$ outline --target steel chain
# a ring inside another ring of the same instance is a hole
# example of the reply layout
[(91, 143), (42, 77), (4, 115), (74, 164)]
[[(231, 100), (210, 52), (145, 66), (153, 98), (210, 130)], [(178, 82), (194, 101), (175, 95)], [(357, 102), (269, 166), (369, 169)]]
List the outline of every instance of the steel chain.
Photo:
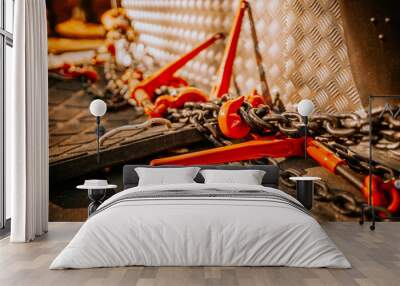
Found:
[[(342, 158), (346, 160), (351, 168), (356, 171), (366, 173), (370, 170), (367, 159), (350, 151), (348, 147), (368, 140), (369, 130), (369, 121), (354, 113), (344, 113), (335, 115), (325, 114), (312, 115), (309, 120), (309, 135), (325, 143)], [(274, 135), (280, 132), (290, 137), (298, 137), (303, 134), (302, 125), (302, 117), (296, 112), (286, 112), (278, 113), (274, 110), (282, 110), (281, 105), (279, 108), (275, 106), (271, 108), (266, 104), (255, 108), (245, 102), (239, 110), (240, 117), (251, 127), (252, 132), (262, 135)], [(220, 106), (231, 97), (227, 95), (221, 99), (207, 103), (186, 103), (182, 109), (169, 109), (167, 118), (172, 121), (187, 122), (194, 125), (208, 140), (216, 146), (222, 146), (232, 144), (230, 140), (224, 138), (218, 127), (217, 118)], [(374, 146), (379, 149), (386, 149), (399, 148), (400, 128), (400, 121), (389, 116), (391, 112), (385, 112), (381, 109), (377, 109), (372, 112), (373, 122)], [(315, 201), (329, 203), (336, 212), (346, 216), (358, 216), (361, 210), (354, 194), (328, 188), (325, 182), (317, 181), (314, 189)], [(290, 168), (281, 171), (280, 184), (291, 189), (295, 189), (295, 184), (288, 177), (303, 175), (300, 170)], [(393, 170), (373, 161), (373, 172), (387, 178), (393, 177)], [(278, 100), (277, 104), (282, 104)]]
[[(309, 119), (309, 135), (318, 140), (330, 144), (336, 143), (345, 146), (350, 146), (358, 144), (363, 141), (368, 141), (369, 130), (368, 127), (369, 121), (355, 113), (345, 113), (336, 115), (326, 114), (321, 114), (311, 115)], [(302, 135), (302, 116), (296, 112), (287, 112), (277, 113), (267, 105), (262, 105), (255, 108), (245, 101), (239, 110), (240, 117), (251, 127), (253, 133), (264, 135), (273, 135), (280, 132), (290, 137), (297, 137)], [(373, 111), (372, 141), (376, 149), (393, 150), (400, 148), (400, 120), (393, 118), (388, 111), (382, 114), (382, 108)], [(209, 103), (195, 103), (189, 102), (181, 109), (169, 109), (167, 118), (173, 121), (186, 121), (186, 118), (196, 118), (195, 125), (202, 125), (208, 122), (216, 123), (219, 109), (223, 102), (230, 98), (228, 95), (219, 100), (215, 100)], [(222, 135), (218, 132), (214, 132), (218, 141)], [(194, 123), (193, 119), (188, 122)], [(200, 130), (203, 128), (196, 127)]]
[[(328, 188), (326, 182), (322, 181), (314, 181), (314, 200), (325, 203), (329, 203), (334, 210), (339, 213), (346, 216), (359, 216), (361, 209), (358, 203), (354, 194), (333, 189)], [(289, 178), (293, 176), (300, 176), (304, 175), (304, 172), (293, 168), (289, 168), (281, 171), (280, 184), (288, 188), (293, 189), (296, 187), (295, 182), (291, 181)]]

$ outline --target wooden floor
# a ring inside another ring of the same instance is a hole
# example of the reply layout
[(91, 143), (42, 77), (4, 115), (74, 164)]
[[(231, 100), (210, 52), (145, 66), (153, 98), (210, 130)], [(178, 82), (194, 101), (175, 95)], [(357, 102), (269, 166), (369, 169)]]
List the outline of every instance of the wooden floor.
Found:
[(352, 263), (353, 268), (348, 270), (332, 269), (311, 269), (280, 267), (135, 267), (81, 270), (48, 270), (48, 266), (81, 226), (81, 223), (50, 223), (50, 229), (48, 234), (32, 243), (26, 244), (10, 244), (7, 237), (0, 241), (0, 286), (35, 285), (71, 286), (90, 285), (133, 285), (142, 286), (165, 285), (169, 286), (190, 285), (225, 285), (229, 286), (240, 285), (246, 286), (279, 285), (400, 285), (400, 223), (378, 223), (376, 231), (369, 231), (368, 225), (360, 226), (355, 223), (323, 223), (324, 228)]

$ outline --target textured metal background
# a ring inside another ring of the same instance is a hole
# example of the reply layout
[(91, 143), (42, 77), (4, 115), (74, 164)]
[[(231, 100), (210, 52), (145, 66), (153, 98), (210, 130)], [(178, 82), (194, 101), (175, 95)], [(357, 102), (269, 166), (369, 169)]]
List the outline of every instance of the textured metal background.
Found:
[[(387, 0), (383, 1), (369, 0), (339, 0), (341, 8), (344, 29), (344, 33), (349, 50), (349, 58), (356, 85), (361, 97), (364, 106), (368, 105), (368, 95), (373, 95), (377, 96), (386, 95), (400, 95), (400, 58), (399, 54), (400, 48), (400, 1), (396, 0)], [(375, 99), (374, 102), (386, 103), (390, 101), (394, 104), (399, 104), (399, 100), (392, 100), (385, 98), (379, 100)]]
[[(339, 4), (337, 0), (259, 0), (250, 1), (255, 19), (264, 66), (272, 95), (278, 92), (289, 109), (293, 109), (295, 104), (303, 98), (309, 98), (313, 100), (319, 111), (333, 113), (345, 111), (362, 111), (361, 100), (356, 88), (350, 67), (346, 44), (344, 38)], [(135, 28), (140, 34), (140, 40), (149, 48), (149, 52), (162, 64), (167, 63), (193, 48), (197, 44), (213, 33), (218, 31), (229, 32), (238, 4), (237, 0), (124, 0), (121, 5), (127, 9), (129, 16), (133, 21)], [(242, 31), (237, 56), (235, 60), (235, 78), (243, 95), (255, 88), (261, 90), (250, 33), (250, 27), (246, 16)], [(223, 43), (219, 43), (201, 54), (182, 69), (179, 74), (208, 92), (216, 74), (219, 63), (222, 59)]]

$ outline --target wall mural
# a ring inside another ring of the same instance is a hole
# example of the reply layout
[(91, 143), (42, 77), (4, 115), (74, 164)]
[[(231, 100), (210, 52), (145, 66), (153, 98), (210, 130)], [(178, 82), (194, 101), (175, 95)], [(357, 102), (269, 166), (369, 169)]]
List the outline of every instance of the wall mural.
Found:
[[(121, 186), (122, 166), (127, 163), (160, 165), (171, 164), (189, 165), (216, 164), (275, 164), (281, 168), (280, 188), (293, 195), (296, 184), (288, 178), (306, 174), (323, 178), (316, 183), (312, 212), (319, 220), (342, 221), (359, 219), (363, 204), (368, 204), (370, 171), (372, 175), (373, 199), (379, 221), (400, 216), (400, 98), (382, 96), (400, 94), (400, 58), (396, 53), (400, 47), (398, 9), (399, 3), (389, 1), (380, 6), (373, 1), (342, 1), (269, 0), (255, 1), (231, 0), (152, 0), (100, 1), (78, 0), (62, 1), (48, 0), (49, 97), (50, 163), (50, 220), (84, 220), (87, 215), (87, 194), (74, 188), (85, 179), (103, 177)], [(96, 120), (88, 108), (93, 99), (102, 99), (107, 105), (107, 111), (100, 121), (100, 158), (97, 153)], [(369, 166), (369, 138), (372, 143), (372, 170)], [(369, 95), (377, 95), (371, 103), (371, 126), (369, 119)], [(313, 106), (315, 111), (305, 118), (303, 112)]]

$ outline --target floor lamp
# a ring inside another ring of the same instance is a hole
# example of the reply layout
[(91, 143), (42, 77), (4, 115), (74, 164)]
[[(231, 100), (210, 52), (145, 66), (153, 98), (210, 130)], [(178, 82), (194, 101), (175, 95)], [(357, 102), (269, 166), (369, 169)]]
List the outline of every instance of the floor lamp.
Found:
[(307, 160), (307, 142), (308, 122), (308, 117), (314, 110), (314, 105), (312, 101), (308, 99), (304, 99), (300, 101), (297, 106), (297, 109), (300, 115), (302, 116), (304, 124), (304, 159)]
[[(372, 126), (373, 125), (372, 118), (372, 104), (374, 99), (399, 99), (400, 101), (400, 95), (370, 95), (369, 98), (368, 112), (369, 126), (369, 187), (370, 185), (369, 194), (369, 202), (368, 208), (371, 209), (371, 215), (372, 221), (370, 227), (371, 231), (375, 229), (376, 216), (375, 215), (375, 210), (373, 202), (372, 189), (371, 191), (372, 181), (372, 169), (373, 165), (372, 150), (372, 137), (373, 133)], [(362, 209), (362, 222), (363, 224), (364, 212), (364, 206)], [(387, 106), (385, 104), (385, 110)], [(390, 104), (389, 107), (390, 109)]]
[(100, 118), (105, 114), (107, 110), (107, 106), (105, 102), (103, 100), (97, 99), (91, 102), (89, 109), (92, 115), (96, 117), (96, 129), (95, 134), (96, 132), (97, 146), (97, 164), (101, 163), (100, 162), (100, 147), (99, 138), (105, 133), (105, 129), (104, 127), (100, 125)]

